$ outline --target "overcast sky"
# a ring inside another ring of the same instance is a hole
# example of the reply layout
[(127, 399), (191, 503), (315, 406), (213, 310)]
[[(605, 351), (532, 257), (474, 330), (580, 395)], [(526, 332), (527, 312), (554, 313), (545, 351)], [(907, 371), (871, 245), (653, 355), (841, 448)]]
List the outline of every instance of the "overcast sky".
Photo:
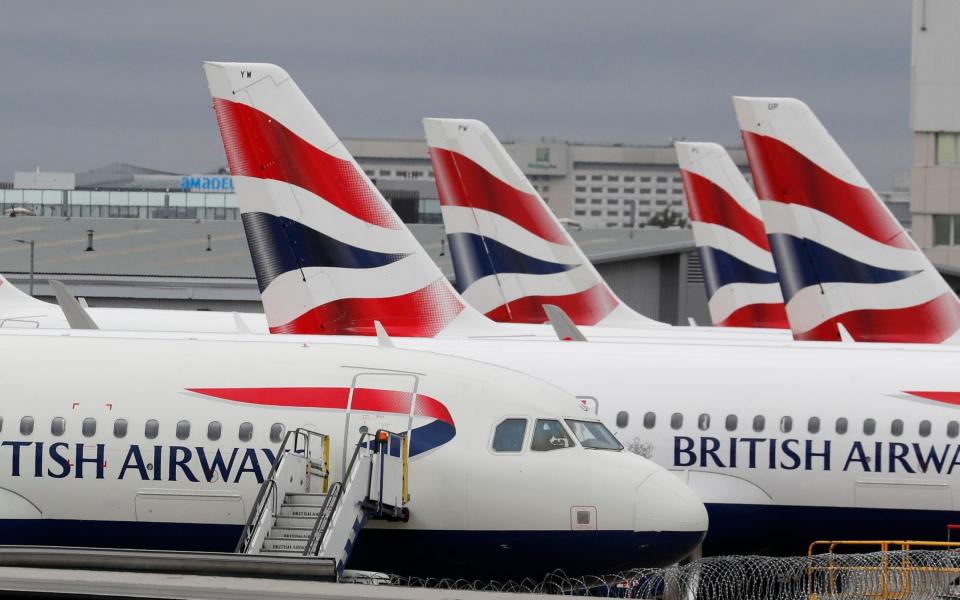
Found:
[(423, 116), (473, 117), (487, 121), (500, 137), (533, 139), (542, 136), (573, 140), (663, 144), (674, 136), (732, 144), (740, 142), (730, 95), (795, 95), (810, 104), (878, 190), (888, 189), (893, 171), (910, 166), (912, 149), (908, 120), (911, 6), (907, 0), (700, 1), (620, 2), (581, 1), (383, 2), (60, 2), (0, 0), (0, 180), (11, 180), (15, 169), (81, 171), (117, 161), (179, 172), (205, 172), (226, 163), (200, 66), (204, 59), (276, 62), (287, 69), (340, 136), (420, 138)]

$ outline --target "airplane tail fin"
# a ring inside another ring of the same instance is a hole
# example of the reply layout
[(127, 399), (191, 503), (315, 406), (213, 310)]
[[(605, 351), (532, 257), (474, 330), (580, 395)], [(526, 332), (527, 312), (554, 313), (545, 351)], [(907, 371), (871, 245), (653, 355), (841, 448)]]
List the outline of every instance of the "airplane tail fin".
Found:
[(767, 240), (756, 195), (723, 146), (711, 143), (676, 142), (675, 146), (689, 210), (695, 241), (702, 265), (710, 315), (714, 326), (777, 328), (785, 329), (789, 326), (773, 260)]
[(955, 341), (960, 326), (960, 301), (811, 110), (799, 99), (734, 97), (734, 103), (786, 303), (788, 316), (795, 338), (807, 340), (840, 340), (840, 324), (858, 341), (943, 343)]
[(34, 298), (11, 283), (7, 278), (0, 274), (0, 310), (6, 307), (23, 307), (32, 305), (41, 306), (49, 308), (50, 304), (41, 300)]
[(489, 128), (478, 120), (426, 118), (423, 122), (439, 194), (441, 208), (459, 288), (464, 298), (480, 312), (497, 321), (520, 323), (542, 323), (548, 320), (543, 304), (557, 305), (578, 325), (591, 325), (644, 328), (665, 325), (635, 312), (620, 301), (566, 231)]
[(205, 62), (204, 69), (232, 176), (270, 330), (274, 333), (376, 335), (374, 321), (379, 319), (390, 335), (428, 337), (456, 328), (485, 328), (492, 325), (466, 305), (293, 80), (283, 69), (273, 64)]

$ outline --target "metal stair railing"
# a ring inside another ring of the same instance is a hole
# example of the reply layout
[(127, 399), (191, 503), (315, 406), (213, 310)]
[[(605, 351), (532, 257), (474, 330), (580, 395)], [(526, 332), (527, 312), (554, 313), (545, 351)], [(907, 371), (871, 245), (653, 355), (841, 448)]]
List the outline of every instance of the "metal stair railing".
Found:
[[(312, 459), (311, 444), (312, 438), (319, 438), (321, 445), (322, 460), (319, 474), (322, 478), (323, 492), (327, 492), (329, 481), (329, 436), (302, 427), (286, 432), (268, 476), (263, 482), (249, 514), (235, 549), (235, 553), (249, 553), (252, 548), (251, 544), (260, 529), (268, 521), (272, 523), (272, 517), (277, 514), (280, 497), (278, 489), (277, 477), (288, 456), (302, 457), (305, 461), (304, 485), (305, 491), (310, 489), (311, 476), (318, 471)], [(287, 447), (293, 439), (292, 449)]]
[(355, 467), (362, 450), (369, 449), (368, 443), (374, 436), (368, 433), (362, 433), (356, 445), (348, 466), (343, 475), (343, 482), (335, 482), (326, 497), (304, 549), (303, 556), (318, 556), (324, 539), (327, 534), (334, 514), (339, 506), (344, 490), (344, 482), (348, 481)]

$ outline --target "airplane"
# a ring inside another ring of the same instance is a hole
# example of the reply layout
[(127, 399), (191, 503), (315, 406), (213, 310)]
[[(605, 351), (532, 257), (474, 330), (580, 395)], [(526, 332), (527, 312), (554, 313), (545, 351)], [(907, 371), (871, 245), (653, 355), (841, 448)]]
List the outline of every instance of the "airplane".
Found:
[[(253, 313), (236, 313), (213, 311), (199, 311), (98, 307), (83, 307), (99, 328), (116, 330), (192, 332), (228, 333), (237, 332), (268, 333), (264, 315)], [(40, 300), (29, 295), (18, 288), (2, 275), (0, 275), (0, 329), (69, 329), (71, 325), (67, 316), (61, 306)]]
[(586, 337), (672, 337), (677, 335), (699, 337), (785, 337), (787, 332), (758, 329), (746, 319), (736, 329), (733, 322), (720, 327), (672, 328), (640, 314), (625, 305), (602, 278), (487, 125), (478, 120), (426, 118), (423, 122), (440, 199), (442, 213), (458, 284), (464, 300), (495, 321), (514, 323), (542, 323), (545, 319), (543, 305), (557, 305), (575, 324), (583, 327)]
[(793, 334), (797, 340), (841, 340), (841, 328), (859, 342), (957, 343), (960, 338), (960, 300), (885, 205), (810, 108), (798, 99), (734, 97), (733, 101), (755, 183)]
[(725, 149), (718, 144), (698, 142), (674, 142), (693, 231), (703, 271), (709, 309), (713, 325), (719, 327), (763, 327), (790, 330), (775, 267), (766, 236), (759, 204), (756, 195)]
[(487, 126), (478, 120), (426, 118), (423, 122), (458, 288), (465, 301), (489, 318), (499, 322), (540, 324), (546, 322), (543, 304), (557, 305), (578, 325), (636, 328), (664, 327), (668, 325), (638, 313), (623, 303), (610, 288)]
[[(175, 339), (175, 334), (1, 330), (0, 337), (7, 372), (19, 374), (5, 380), (0, 457), (0, 544), (232, 551), (286, 431), (302, 428), (330, 435), (330, 470), (339, 479), (361, 429), (406, 432), (410, 445), (408, 522), (371, 521), (361, 532), (347, 567), (423, 576), (502, 578), (543, 575), (555, 568), (578, 574), (606, 573), (633, 566), (664, 565), (677, 561), (696, 547), (708, 526), (704, 507), (686, 485), (657, 465), (624, 450), (611, 433), (568, 392), (516, 371), (454, 357), (382, 347), (307, 342), (291, 336), (219, 335), (221, 339)], [(576, 507), (590, 513), (583, 520)]]
[[(783, 335), (751, 338), (672, 336), (583, 342), (555, 343), (531, 336), (441, 337), (396, 337), (395, 345), (481, 360), (538, 376), (576, 394), (583, 405), (615, 428), (629, 448), (680, 474), (700, 496), (711, 515), (711, 528), (703, 549), (707, 554), (756, 550), (803, 552), (814, 538), (939, 535), (955, 517), (953, 499), (953, 426), (942, 427), (956, 411), (955, 350), (945, 347), (885, 345), (798, 343)], [(419, 249), (404, 245), (397, 228), (376, 226), (365, 219), (382, 218), (389, 207), (363, 177), (332, 132), (286, 72), (272, 64), (206, 63), (204, 67), (232, 171), (245, 176), (237, 178), (238, 201), (243, 213), (266, 213), (292, 235), (295, 244), (259, 244), (253, 254), (260, 265), (281, 265), (260, 279), (268, 321), (282, 331), (289, 322), (315, 344), (344, 338), (322, 335), (334, 330), (365, 333), (373, 313), (354, 310), (341, 288), (325, 288), (335, 276), (347, 281), (351, 271), (380, 269), (365, 260), (335, 261), (340, 256), (362, 257), (373, 251), (407, 261)], [(468, 305), (393, 304), (390, 295), (378, 299), (376, 318), (395, 318), (404, 331), (431, 330), (447, 327)], [(335, 152), (342, 168), (325, 171), (324, 188), (298, 178), (312, 161), (328, 161), (319, 148)], [(348, 230), (352, 250), (344, 255), (303, 246), (310, 237), (326, 240)], [(337, 195), (338, 213), (321, 193), (341, 194), (336, 174), (357, 185), (359, 204)], [(389, 280), (395, 294), (416, 291), (419, 284)], [(322, 320), (298, 319), (319, 307), (326, 311)], [(312, 268), (299, 269), (298, 253), (311, 257)], [(282, 280), (287, 296), (270, 294), (270, 287)], [(869, 420), (874, 424), (863, 434), (851, 426)], [(260, 165), (274, 170), (267, 179), (258, 176)], [(374, 344), (376, 339), (360, 335), (353, 343)], [(418, 276), (414, 281), (433, 283), (435, 278)], [(315, 186), (316, 192), (305, 190), (298, 182)], [(926, 423), (939, 423), (935, 434)], [(251, 227), (254, 240), (262, 230)]]

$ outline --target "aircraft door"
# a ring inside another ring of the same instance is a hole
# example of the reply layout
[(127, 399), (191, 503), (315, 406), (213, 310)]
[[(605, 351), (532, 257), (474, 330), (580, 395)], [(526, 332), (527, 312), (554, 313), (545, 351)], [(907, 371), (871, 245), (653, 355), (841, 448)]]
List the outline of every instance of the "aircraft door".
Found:
[(380, 373), (360, 373), (354, 377), (349, 394), (345, 416), (343, 453), (340, 462), (340, 473), (344, 474), (348, 464), (362, 435), (366, 433), (373, 434), (381, 428), (396, 433), (407, 433), (408, 443), (411, 439), (419, 379), (415, 373)]

